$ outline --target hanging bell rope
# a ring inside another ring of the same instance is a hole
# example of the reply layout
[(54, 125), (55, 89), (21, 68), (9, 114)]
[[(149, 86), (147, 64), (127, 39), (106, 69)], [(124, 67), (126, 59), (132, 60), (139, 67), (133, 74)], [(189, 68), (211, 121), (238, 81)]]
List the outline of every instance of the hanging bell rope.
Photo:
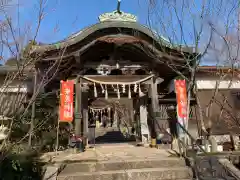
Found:
[(152, 78), (153, 77), (155, 76), (153, 75), (149, 75), (149, 76), (142, 79), (136, 81), (124, 82), (117, 82), (119, 81), (115, 82), (108, 82), (96, 80), (90, 77), (83, 76), (82, 78), (88, 81), (95, 83), (107, 85), (117, 85), (115, 84), (121, 85), (126, 84), (124, 85), (139, 84), (148, 80)]

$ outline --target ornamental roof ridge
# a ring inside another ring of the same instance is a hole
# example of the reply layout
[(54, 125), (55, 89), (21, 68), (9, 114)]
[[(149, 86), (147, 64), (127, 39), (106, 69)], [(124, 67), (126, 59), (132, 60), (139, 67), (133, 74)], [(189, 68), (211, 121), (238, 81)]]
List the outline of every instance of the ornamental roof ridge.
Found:
[(137, 16), (134, 15), (129, 13), (126, 13), (120, 10), (121, 2), (121, 0), (118, 0), (117, 8), (118, 9), (114, 11), (109, 13), (104, 13), (99, 16), (99, 20), (100, 22), (111, 21), (122, 21), (133, 22), (137, 22)]
[(101, 14), (99, 17), (99, 21), (101, 22), (110, 21), (122, 21), (133, 22), (137, 22), (137, 16), (134, 15), (129, 13), (126, 13), (122, 11), (118, 12), (120, 11), (115, 10), (115, 11), (108, 13)]

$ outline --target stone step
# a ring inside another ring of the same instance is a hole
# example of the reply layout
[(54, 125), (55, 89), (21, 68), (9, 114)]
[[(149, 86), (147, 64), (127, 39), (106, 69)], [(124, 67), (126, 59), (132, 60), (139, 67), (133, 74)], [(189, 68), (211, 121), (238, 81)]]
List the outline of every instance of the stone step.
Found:
[(70, 174), (74, 172), (91, 172), (110, 171), (121, 170), (132, 169), (153, 168), (161, 168), (182, 167), (186, 167), (184, 160), (177, 158), (165, 158), (153, 159), (147, 158), (149, 159), (142, 159), (114, 160), (103, 161), (93, 162), (84, 162), (76, 163), (78, 162), (72, 163), (68, 163), (61, 173), (62, 174)]
[(166, 167), (163, 167), (159, 168), (153, 168), (133, 169), (119, 170), (113, 171), (109, 171), (89, 172), (77, 172), (66, 175), (62, 175), (58, 176), (57, 180), (77, 180), (81, 179), (88, 180), (149, 180), (176, 180), (191, 179), (192, 175), (191, 170), (185, 167), (170, 167), (172, 168)]

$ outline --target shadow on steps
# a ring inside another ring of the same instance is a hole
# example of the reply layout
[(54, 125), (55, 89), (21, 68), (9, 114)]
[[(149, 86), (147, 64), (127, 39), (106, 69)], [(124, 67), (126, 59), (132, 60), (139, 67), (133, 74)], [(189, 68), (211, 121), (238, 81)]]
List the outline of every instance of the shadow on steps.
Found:
[(124, 135), (120, 132), (122, 131), (108, 131), (110, 132), (106, 132), (104, 135), (96, 137), (95, 139), (95, 143), (97, 144), (112, 143), (118, 143), (131, 142), (136, 141), (136, 140), (134, 136), (130, 136), (129, 138), (124, 137)]

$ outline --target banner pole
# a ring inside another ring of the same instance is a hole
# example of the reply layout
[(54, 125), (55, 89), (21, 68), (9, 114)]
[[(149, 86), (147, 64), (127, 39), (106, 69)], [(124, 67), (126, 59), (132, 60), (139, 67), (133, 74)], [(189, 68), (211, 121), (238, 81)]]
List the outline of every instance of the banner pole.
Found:
[[(60, 111), (61, 107), (60, 109), (61, 103), (61, 94), (62, 84), (62, 80), (60, 83), (59, 101), (58, 112), (58, 119), (57, 126), (56, 139), (55, 152), (57, 153), (59, 146), (59, 133), (60, 119)], [(57, 93), (56, 94), (57, 96)]]
[(60, 119), (59, 121), (59, 115), (58, 118), (57, 128), (56, 139), (56, 143), (55, 152), (57, 152), (59, 147), (59, 131), (60, 121), (59, 123)]
[[(187, 99), (188, 97), (187, 102), (187, 114), (185, 124), (184, 123), (186, 131), (188, 131), (189, 119), (190, 109), (191, 105), (190, 102), (191, 104), (190, 98), (191, 100), (191, 92), (190, 89), (187, 95), (188, 96)], [(185, 140), (184, 138), (185, 142), (186, 146), (187, 145), (188, 148), (189, 144), (189, 138), (187, 133), (185, 131)], [(187, 155), (187, 151), (186, 149), (185, 155)]]

